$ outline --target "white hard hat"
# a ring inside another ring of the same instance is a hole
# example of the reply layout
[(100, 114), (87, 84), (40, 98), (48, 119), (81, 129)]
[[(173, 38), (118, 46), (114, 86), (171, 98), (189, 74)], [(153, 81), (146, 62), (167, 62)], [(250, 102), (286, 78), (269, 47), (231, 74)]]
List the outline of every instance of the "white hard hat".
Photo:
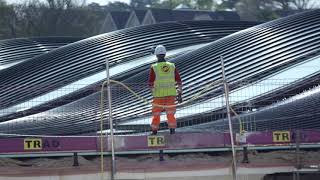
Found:
[(166, 48), (162, 45), (158, 45), (155, 49), (155, 53), (154, 51), (155, 55), (166, 54)]

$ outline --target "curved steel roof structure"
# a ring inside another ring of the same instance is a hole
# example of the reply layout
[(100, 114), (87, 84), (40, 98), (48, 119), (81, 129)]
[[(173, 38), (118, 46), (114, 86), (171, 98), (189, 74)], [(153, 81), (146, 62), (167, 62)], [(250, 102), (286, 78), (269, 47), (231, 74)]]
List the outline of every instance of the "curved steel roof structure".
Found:
[[(241, 120), (245, 130), (250, 131), (282, 130), (297, 129), (320, 129), (319, 117), (320, 119), (320, 87), (318, 81), (318, 86), (308, 91), (306, 91), (298, 95), (292, 97), (284, 101), (285, 102), (276, 103), (272, 105), (255, 112), (251, 111), (241, 115), (239, 117)], [(185, 127), (180, 129), (180, 131), (200, 131), (198, 132), (208, 131), (212, 132), (215, 131), (219, 132), (228, 130), (228, 119), (221, 119), (216, 121), (193, 126)], [(234, 130), (239, 131), (239, 119), (233, 117), (232, 122)]]
[(137, 58), (145, 56), (150, 53), (150, 46), (156, 44), (164, 44), (170, 50), (197, 44), (210, 42), (240, 30), (256, 24), (252, 22), (230, 22), (197, 21), (193, 22), (179, 22), (165, 23), (147, 26), (136, 27), (117, 31), (89, 38), (55, 50), (42, 56), (36, 57), (13, 67), (0, 71), (0, 83), (4, 88), (0, 88), (0, 109), (5, 108), (19, 103), (64, 86), (72, 82), (79, 80), (95, 73), (103, 71), (106, 57), (109, 59), (111, 66), (131, 61)]
[[(295, 67), (305, 63), (310, 63), (316, 66), (319, 59), (317, 58), (310, 61), (311, 58), (319, 55), (320, 43), (320, 19), (318, 18), (320, 14), (320, 10), (311, 11), (266, 23), (241, 31), (215, 41), (204, 47), (173, 59), (182, 76), (184, 83), (184, 99), (188, 100), (196, 93), (202, 90), (205, 85), (209, 83), (220, 79), (221, 73), (220, 56), (223, 56), (225, 64), (226, 74), (232, 92), (236, 94), (242, 91), (251, 90), (251, 86), (240, 86), (239, 82), (258, 82), (281, 74), (285, 77), (291, 74)], [(43, 134), (78, 134), (92, 132), (98, 129), (99, 117), (99, 101), (100, 93), (96, 93), (72, 103), (45, 112), (22, 118), (6, 122), (0, 124), (1, 131), (10, 133)], [(115, 85), (113, 88), (113, 113), (116, 120), (117, 126), (127, 128), (129, 130), (134, 126), (139, 125), (140, 120), (145, 121), (141, 124), (145, 124), (149, 121), (150, 115), (150, 105), (146, 105), (138, 101), (126, 91), (122, 90), (119, 94), (121, 88)], [(222, 109), (213, 103), (221, 97), (221, 90), (220, 86), (213, 86), (207, 90), (205, 96), (193, 103), (177, 109), (178, 122), (191, 118), (197, 120), (203, 116)], [(147, 99), (151, 99), (150, 93), (146, 85), (138, 87), (134, 85), (146, 83), (148, 70), (146, 70), (138, 74), (123, 81)], [(314, 84), (309, 83), (319, 76), (320, 71), (316, 68), (312, 71), (301, 74), (295, 74), (299, 78), (307, 78), (311, 81), (304, 81), (303, 85), (297, 87), (307, 89)], [(263, 102), (262, 96), (259, 92), (250, 98)], [(277, 87), (269, 87), (261, 94), (267, 94), (274, 91)], [(236, 99), (235, 103), (243, 103), (248, 99)], [(115, 56), (112, 60), (110, 56), (110, 61), (114, 62)], [(108, 128), (107, 122), (104, 128)], [(290, 83), (287, 86), (282, 88), (290, 87)], [(293, 86), (292, 90), (297, 90)], [(192, 112), (195, 108), (196, 112)]]
[[(196, 22), (175, 23), (163, 24), (166, 26), (175, 25), (163, 33), (169, 32), (176, 33), (171, 37), (161, 37), (156, 29), (160, 25), (156, 25), (144, 27), (133, 28), (128, 32), (123, 30), (115, 32), (112, 34), (107, 34), (91, 38), (71, 45), (67, 48), (63, 48), (61, 51), (49, 53), (43, 56), (35, 58), (23, 64), (14, 67), (5, 72), (2, 72), (3, 76), (7, 76), (10, 78), (15, 75), (20, 81), (3, 81), (3, 89), (0, 103), (2, 111), (10, 113), (15, 112), (17, 108), (12, 105), (24, 102), (28, 98), (34, 98), (38, 94), (44, 94), (68, 83), (74, 81), (73, 79), (68, 79), (62, 82), (61, 79), (64, 79), (66, 74), (74, 72), (80, 72), (84, 77), (89, 75), (96, 76), (100, 73), (101, 77), (101, 70), (98, 69), (104, 69), (105, 54), (107, 50), (111, 51), (113, 47), (102, 49), (101, 44), (105, 43), (110, 36), (119, 36), (118, 40), (111, 41), (114, 44), (119, 44), (123, 46), (122, 50), (116, 51), (110, 54), (118, 56), (116, 61), (112, 61), (118, 65), (112, 66), (112, 70), (116, 71), (117, 76), (119, 76), (118, 72), (129, 71), (125, 76), (130, 76), (130, 73), (134, 73), (133, 69), (137, 71), (137, 67), (144, 65), (144, 66), (154, 62), (154, 57), (149, 57), (145, 55), (150, 55), (150, 43), (139, 40), (143, 35), (145, 29), (149, 30), (150, 37), (148, 41), (164, 41), (168, 44), (173, 44), (182, 43), (182, 45), (170, 48), (173, 49), (191, 45), (190, 49), (194, 48), (194, 44), (210, 42), (226, 35), (256, 24), (252, 22), (232, 22), (198, 21)], [(63, 53), (62, 62), (59, 66), (53, 63), (43, 65), (38, 63), (39, 60), (48, 61), (53, 60), (52, 56), (57, 56)], [(135, 43), (129, 40), (140, 41), (143, 47), (142, 49), (138, 49), (136, 54), (132, 53), (128, 56), (125, 52), (134, 51), (138, 47), (131, 45)], [(78, 46), (89, 42), (94, 43), (99, 41), (91, 47), (92, 51), (83, 50)], [(74, 56), (69, 56), (68, 50), (76, 50), (77, 57), (71, 65), (68, 58), (74, 58)], [(24, 81), (17, 77), (26, 78), (18, 74), (14, 70), (19, 70), (27, 76), (31, 74), (31, 78)], [(31, 71), (37, 66), (48, 68), (38, 75), (37, 71)], [(100, 57), (93, 57), (89, 59), (83, 55), (88, 53), (102, 54)], [(55, 106), (63, 104), (65, 100), (63, 100), (59, 103), (55, 102), (54, 105), (48, 105), (51, 109)], [(88, 62), (94, 63), (96, 69), (92, 69), (92, 66), (82, 66)], [(51, 72), (51, 68), (56, 69), (59, 68), (59, 74)], [(44, 102), (43, 98), (40, 97), (33, 101)], [(30, 84), (34, 77), (39, 77), (35, 83)], [(142, 56), (146, 59), (140, 58), (137, 60), (134, 56)], [(189, 38), (187, 39), (176, 39), (181, 36)], [(77, 81), (73, 83), (83, 84), (88, 82), (79, 82)], [(14, 90), (16, 86), (23, 88)], [(75, 75), (74, 78), (83, 79)], [(2, 109), (11, 106), (11, 109)], [(121, 42), (129, 42), (126, 44), (121, 44)], [(68, 67), (75, 68), (71, 71)], [(92, 81), (89, 76), (88, 81)], [(51, 82), (46, 83), (49, 79)], [(124, 53), (122, 57), (120, 53)], [(58, 81), (60, 83), (52, 83)], [(26, 68), (26, 63), (29, 67)], [(102, 77), (105, 77), (104, 72)], [(31, 88), (37, 91), (30, 90)], [(3, 121), (7, 119), (4, 117)], [(23, 114), (29, 114), (25, 112)], [(115, 54), (120, 54), (119, 56)], [(134, 61), (134, 63), (129, 62)]]
[(80, 40), (84, 38), (70, 37), (34, 37), (32, 38), (21, 38), (4, 40), (0, 40), (0, 70), (10, 66), (32, 58), (36, 56), (38, 56), (47, 53), (52, 50), (60, 47)]
[[(305, 91), (315, 86), (319, 85), (320, 73), (320, 56), (308, 59), (293, 66), (288, 67), (264, 78), (262, 78), (255, 82), (241, 81), (234, 83), (234, 87), (240, 86), (237, 88), (232, 88), (229, 94), (230, 98), (230, 102), (234, 110), (238, 112), (238, 114), (245, 113), (253, 109), (259, 109), (270, 106), (273, 106), (273, 104)], [(208, 96), (204, 97), (203, 100), (177, 110), (176, 116), (179, 119), (178, 124), (179, 127), (190, 126), (211, 121), (215, 121), (220, 119), (226, 117), (226, 109), (225, 109), (223, 97), (220, 90), (211, 98)], [(137, 121), (121, 123), (116, 127), (119, 129), (141, 131), (145, 131), (149, 125), (147, 121), (143, 121), (143, 118), (134, 118)], [(260, 112), (259, 111), (249, 116), (256, 118), (255, 114)], [(206, 124), (200, 127), (206, 127)], [(314, 109), (316, 114), (317, 113), (316, 109)], [(265, 128), (269, 128), (266, 125)]]

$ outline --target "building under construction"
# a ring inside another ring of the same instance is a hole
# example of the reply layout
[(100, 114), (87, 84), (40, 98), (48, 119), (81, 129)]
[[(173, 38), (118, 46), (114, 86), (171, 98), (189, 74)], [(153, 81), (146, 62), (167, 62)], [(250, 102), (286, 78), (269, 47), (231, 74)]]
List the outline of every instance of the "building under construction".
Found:
[[(320, 87), (320, 10), (314, 10), (263, 23), (240, 21), (192, 21), (170, 22), (136, 27), (115, 31), (84, 39), (69, 37), (25, 38), (0, 41), (0, 157), (8, 163), (0, 163), (0, 179), (32, 179), (36, 180), (53, 179), (229, 179), (272, 179), (271, 173), (288, 173), (282, 177), (301, 179), (314, 177), (319, 180), (320, 157), (308, 155), (308, 152), (318, 150), (320, 141)], [(176, 106), (177, 127), (175, 135), (169, 135), (165, 114), (161, 115), (160, 129), (157, 136), (151, 136), (151, 101), (152, 97), (148, 84), (148, 75), (151, 65), (157, 61), (151, 50), (152, 46), (163, 44), (167, 49), (167, 60), (174, 63), (179, 70), (183, 83), (183, 103)], [(284, 161), (251, 161), (252, 152), (285, 149), (285, 154), (278, 157), (288, 158)], [(27, 158), (52, 157), (68, 157), (69, 167), (62, 163), (53, 167), (43, 164), (38, 168)], [(201, 153), (207, 161), (200, 160), (189, 154), (183, 153)]]

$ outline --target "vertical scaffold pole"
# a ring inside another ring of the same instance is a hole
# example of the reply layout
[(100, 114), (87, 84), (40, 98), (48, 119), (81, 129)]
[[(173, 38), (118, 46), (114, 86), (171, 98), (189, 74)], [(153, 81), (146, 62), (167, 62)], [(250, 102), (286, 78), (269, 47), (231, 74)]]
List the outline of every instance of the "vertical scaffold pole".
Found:
[(231, 143), (232, 151), (233, 161), (232, 172), (233, 180), (237, 180), (237, 176), (236, 172), (237, 171), (236, 158), (236, 153), (234, 143), (233, 131), (232, 126), (230, 110), (229, 99), (229, 90), (225, 75), (224, 60), (222, 56), (220, 56), (221, 61), (222, 75), (224, 87), (225, 93), (225, 97), (227, 113), (228, 120), (229, 126), (229, 130)]
[(114, 176), (116, 171), (115, 162), (115, 155), (114, 138), (113, 120), (112, 111), (112, 104), (110, 84), (110, 79), (109, 66), (109, 62), (107, 57), (106, 59), (106, 65), (107, 83), (107, 93), (108, 99), (109, 117), (110, 134), (111, 142), (111, 176), (111, 180), (114, 180)]

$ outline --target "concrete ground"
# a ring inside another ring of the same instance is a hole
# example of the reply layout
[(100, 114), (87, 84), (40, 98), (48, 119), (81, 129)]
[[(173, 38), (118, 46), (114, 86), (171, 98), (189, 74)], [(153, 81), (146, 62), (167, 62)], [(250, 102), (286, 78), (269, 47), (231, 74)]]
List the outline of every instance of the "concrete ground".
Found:
[[(159, 161), (159, 156), (155, 154), (136, 156), (116, 156), (116, 166), (117, 172), (114, 179), (151, 180), (190, 180), (208, 180), (216, 179), (231, 180), (231, 158), (230, 153), (191, 153), (193, 154), (164, 155), (164, 161)], [(0, 158), (0, 180), (90, 180), (101, 180), (100, 165), (100, 157), (83, 157), (79, 156), (79, 167), (73, 167), (73, 157), (55, 158), (10, 159), (6, 158)], [(241, 163), (242, 159), (242, 153), (237, 153), (238, 165), (237, 173), (238, 175), (238, 180), (262, 180), (265, 175), (280, 172), (291, 172), (295, 170), (295, 155), (294, 151), (275, 151), (273, 152), (250, 152), (249, 157), (249, 163)], [(320, 164), (320, 153), (317, 151), (305, 151), (301, 157), (301, 162), (305, 165)], [(110, 157), (104, 157), (105, 171), (103, 179), (110, 179)]]

